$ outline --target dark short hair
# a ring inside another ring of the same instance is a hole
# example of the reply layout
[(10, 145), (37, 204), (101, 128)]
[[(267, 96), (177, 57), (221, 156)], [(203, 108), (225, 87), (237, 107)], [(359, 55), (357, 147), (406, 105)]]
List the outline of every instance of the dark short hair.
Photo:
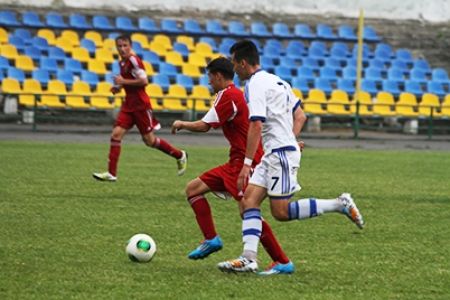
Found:
[(219, 57), (209, 62), (209, 63), (206, 68), (208, 72), (213, 73), (219, 73), (223, 75), (225, 79), (233, 80), (234, 76), (233, 65), (230, 61), (230, 60), (224, 57)]
[(121, 34), (123, 35), (120, 35), (115, 38), (115, 40), (116, 44), (119, 40), (124, 40), (129, 42), (130, 44), (131, 45), (132, 45), (132, 41), (130, 36), (126, 34)]
[(258, 50), (256, 46), (252, 41), (248, 40), (241, 40), (232, 45), (230, 49), (230, 54), (234, 54), (234, 59), (239, 62), (245, 59), (247, 63), (253, 66), (259, 64), (259, 55)]

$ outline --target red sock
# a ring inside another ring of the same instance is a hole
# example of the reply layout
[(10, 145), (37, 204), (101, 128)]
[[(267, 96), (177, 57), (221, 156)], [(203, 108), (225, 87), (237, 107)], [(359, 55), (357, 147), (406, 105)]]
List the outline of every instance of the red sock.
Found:
[(209, 204), (206, 198), (202, 195), (199, 195), (188, 198), (188, 202), (189, 202), (196, 216), (197, 222), (203, 234), (205, 239), (210, 239), (214, 238), (217, 234), (215, 228), (211, 211)]
[(283, 264), (288, 263), (289, 259), (284, 252), (272, 231), (272, 230), (268, 223), (263, 219), (262, 222), (262, 232), (260, 240), (265, 249), (270, 256), (274, 262), (279, 262)]
[(177, 159), (180, 159), (182, 156), (182, 152), (178, 149), (174, 147), (163, 139), (161, 138), (156, 138), (155, 145), (154, 143), (153, 147), (158, 149), (163, 152)]
[(111, 138), (110, 143), (109, 159), (108, 168), (109, 173), (113, 175), (114, 176), (116, 176), (117, 172), (117, 166), (121, 150), (121, 142), (122, 141)]

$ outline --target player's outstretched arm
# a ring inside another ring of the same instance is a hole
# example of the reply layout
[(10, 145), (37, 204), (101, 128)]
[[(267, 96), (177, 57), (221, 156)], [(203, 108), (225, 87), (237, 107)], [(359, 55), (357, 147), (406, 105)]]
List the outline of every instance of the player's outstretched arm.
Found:
[(173, 122), (171, 130), (172, 134), (176, 134), (177, 131), (184, 129), (193, 132), (208, 132), (211, 127), (209, 124), (201, 120), (196, 121), (192, 122), (177, 120)]

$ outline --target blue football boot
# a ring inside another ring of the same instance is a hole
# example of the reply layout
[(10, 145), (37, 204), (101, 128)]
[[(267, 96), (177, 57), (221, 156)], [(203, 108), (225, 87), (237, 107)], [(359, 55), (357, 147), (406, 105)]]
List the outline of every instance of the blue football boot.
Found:
[(189, 252), (188, 258), (194, 260), (201, 259), (205, 258), (211, 254), (218, 251), (222, 249), (223, 245), (221, 238), (217, 236), (212, 239), (208, 240), (204, 240), (197, 248), (190, 253)]

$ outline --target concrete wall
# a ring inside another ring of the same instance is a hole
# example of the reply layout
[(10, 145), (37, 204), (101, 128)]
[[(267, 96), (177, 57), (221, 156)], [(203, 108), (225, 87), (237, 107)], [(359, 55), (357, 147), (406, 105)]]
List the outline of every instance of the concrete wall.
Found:
[(169, 10), (175, 12), (183, 10), (208, 11), (212, 10), (225, 13), (255, 13), (268, 14), (272, 13), (293, 15), (309, 13), (316, 14), (339, 15), (346, 17), (356, 17), (360, 7), (364, 9), (366, 17), (371, 18), (402, 19), (423, 20), (431, 22), (445, 22), (450, 21), (450, 0), (343, 0), (249, 0), (245, 1), (227, 0), (198, 0), (194, 1), (178, 0), (104, 0), (97, 1), (86, 0), (0, 0), (0, 4), (33, 6), (42, 7), (70, 7), (87, 9), (91, 8), (136, 11), (141, 9), (150, 10)]

